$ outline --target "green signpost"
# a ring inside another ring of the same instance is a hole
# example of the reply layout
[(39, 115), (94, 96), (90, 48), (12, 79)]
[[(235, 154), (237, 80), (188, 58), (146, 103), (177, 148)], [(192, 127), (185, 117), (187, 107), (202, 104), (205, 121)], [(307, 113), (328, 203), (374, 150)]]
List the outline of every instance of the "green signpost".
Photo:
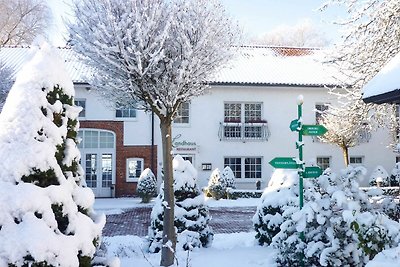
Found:
[[(301, 210), (303, 207), (303, 194), (304, 190), (303, 181), (304, 178), (315, 178), (319, 177), (322, 173), (322, 169), (316, 166), (306, 167), (303, 161), (303, 136), (320, 136), (326, 133), (327, 129), (322, 125), (306, 125), (302, 124), (302, 113), (303, 97), (300, 95), (297, 100), (298, 110), (298, 119), (292, 120), (289, 127), (291, 131), (298, 131), (298, 140), (296, 143), (296, 149), (298, 149), (298, 160), (292, 157), (277, 157), (271, 160), (269, 163), (271, 165), (275, 168), (290, 169), (297, 169), (299, 176), (299, 205)], [(304, 234), (303, 232), (300, 233), (300, 237), (304, 242)], [(300, 259), (301, 266), (304, 266), (303, 258)]]
[(327, 129), (322, 125), (303, 125), (301, 129), (303, 135), (312, 136), (320, 136), (326, 133), (327, 131)]
[(288, 169), (297, 169), (298, 165), (294, 159), (295, 158), (287, 157), (277, 157), (273, 159), (268, 163), (271, 165), (275, 168)]

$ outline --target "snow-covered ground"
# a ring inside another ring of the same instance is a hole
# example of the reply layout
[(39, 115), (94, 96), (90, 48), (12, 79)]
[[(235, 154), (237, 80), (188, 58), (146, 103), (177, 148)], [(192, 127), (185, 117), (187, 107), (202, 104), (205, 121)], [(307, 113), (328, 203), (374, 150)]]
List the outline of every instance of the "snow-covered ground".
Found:
[[(242, 233), (224, 234), (216, 234), (211, 247), (207, 248), (198, 248), (188, 254), (186, 251), (178, 251), (177, 256), (177, 261), (180, 266), (185, 266), (198, 267), (203, 266), (236, 267), (277, 266), (274, 262), (274, 250), (270, 248), (258, 246), (254, 237), (256, 232)], [(159, 266), (160, 258), (161, 253), (153, 254), (145, 253), (142, 248), (144, 240), (142, 237), (134, 236), (115, 236), (113, 237), (104, 237), (103, 242), (107, 250), (107, 257), (119, 257), (121, 263), (121, 267), (136, 266), (144, 267)], [(103, 212), (107, 214), (119, 214), (125, 209), (147, 206), (152, 206), (153, 202), (146, 204), (141, 203), (140, 198), (115, 198), (111, 199), (96, 199), (94, 207), (97, 212)], [(208, 197), (205, 202), (211, 207), (240, 207), (257, 206), (259, 203), (259, 199), (255, 199), (221, 200), (217, 201)]]
[[(207, 248), (197, 248), (189, 253), (185, 251), (178, 251), (176, 257), (177, 257), (176, 266), (181, 266), (200, 267), (207, 266), (230, 267), (272, 267), (276, 266), (275, 259), (275, 250), (269, 247), (262, 247), (258, 245), (254, 237), (256, 232), (251, 232), (247, 233), (241, 232), (242, 233), (222, 234), (216, 234), (211, 247)], [(103, 243), (107, 250), (107, 258), (118, 257), (122, 267), (134, 266), (145, 267), (159, 266), (160, 258), (161, 253), (153, 254), (146, 253), (143, 249), (144, 238), (136, 236), (115, 236), (113, 237), (103, 237)], [(94, 206), (95, 210), (100, 213), (113, 214), (120, 214), (126, 209), (153, 205), (153, 201), (146, 204), (141, 203), (141, 198), (114, 198), (112, 199), (96, 199)], [(400, 266), (400, 247), (379, 253), (373, 262), (368, 263), (367, 267), (396, 267)], [(206, 198), (206, 203), (211, 207), (239, 207), (258, 206), (260, 199), (216, 200), (210, 198)]]

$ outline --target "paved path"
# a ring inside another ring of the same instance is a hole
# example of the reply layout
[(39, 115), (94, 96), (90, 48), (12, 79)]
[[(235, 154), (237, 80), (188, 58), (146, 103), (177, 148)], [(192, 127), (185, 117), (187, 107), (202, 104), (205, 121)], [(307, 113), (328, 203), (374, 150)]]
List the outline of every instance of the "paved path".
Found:
[[(129, 209), (121, 214), (107, 215), (107, 222), (102, 234), (106, 236), (129, 235), (146, 236), (148, 227), (150, 224), (150, 219), (151, 207), (136, 207), (138, 208)], [(223, 233), (246, 232), (253, 230), (252, 222), (252, 218), (256, 211), (256, 207), (222, 207), (218, 208), (210, 208), (210, 214), (212, 218), (210, 224), (214, 231), (214, 233)]]

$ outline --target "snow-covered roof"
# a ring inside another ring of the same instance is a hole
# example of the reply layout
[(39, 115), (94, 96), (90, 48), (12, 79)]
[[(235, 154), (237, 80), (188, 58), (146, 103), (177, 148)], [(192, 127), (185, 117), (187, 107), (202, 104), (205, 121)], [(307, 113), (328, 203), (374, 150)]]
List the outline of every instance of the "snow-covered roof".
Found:
[[(88, 67), (79, 60), (76, 53), (72, 49), (65, 47), (59, 47), (58, 50), (62, 59), (64, 60), (66, 69), (71, 78), (74, 83), (87, 83), (87, 78), (90, 74), (90, 68)], [(33, 53), (29, 46), (6, 46), (4, 47), (0, 47), (0, 62), (3, 62), (6, 66), (11, 68), (14, 72), (14, 74), (20, 70), (23, 65), (33, 57)]]
[[(276, 47), (256, 46), (245, 46), (236, 48), (235, 55), (229, 63), (218, 71), (210, 80), (210, 84), (227, 85), (263, 85), (276, 86), (280, 85), (293, 86), (311, 86), (338, 85), (339, 83), (334, 77), (339, 74), (332, 68), (330, 68), (323, 63), (323, 51), (318, 49), (310, 48)], [(75, 52), (69, 48), (59, 48), (60, 55), (65, 61), (67, 70), (71, 78), (74, 83), (88, 83), (88, 78), (91, 72), (89, 67), (85, 66), (78, 58)], [(8, 46), (0, 48), (0, 60), (16, 71), (20, 69), (24, 62), (32, 56), (28, 46)]]
[(386, 64), (363, 88), (363, 100), (368, 103), (372, 102), (377, 104), (386, 103), (400, 103), (400, 52)]
[(338, 85), (341, 83), (335, 78), (341, 76), (338, 71), (324, 63), (324, 51), (319, 49), (311, 48), (277, 47), (253, 46), (245, 46), (238, 49), (237, 54), (228, 65), (218, 72), (212, 79), (212, 83), (217, 84), (233, 84), (242, 85), (246, 84), (253, 85), (264, 85), (277, 86), (281, 85), (296, 86), (313, 86)]

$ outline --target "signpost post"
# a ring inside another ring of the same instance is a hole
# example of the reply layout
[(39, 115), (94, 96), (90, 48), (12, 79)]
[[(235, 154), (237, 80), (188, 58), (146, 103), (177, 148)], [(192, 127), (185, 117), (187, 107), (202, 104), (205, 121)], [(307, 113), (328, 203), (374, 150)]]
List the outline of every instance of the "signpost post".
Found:
[[(299, 176), (299, 206), (301, 210), (304, 204), (304, 200), (303, 178), (315, 178), (319, 177), (322, 173), (322, 169), (316, 166), (306, 167), (303, 160), (303, 136), (320, 136), (326, 133), (327, 129), (322, 125), (308, 125), (302, 124), (302, 106), (304, 101), (302, 95), (299, 95), (297, 101), (297, 106), (298, 116), (296, 120), (292, 120), (289, 127), (291, 131), (298, 131), (298, 140), (296, 143), (296, 149), (298, 149), (298, 161), (294, 158), (290, 157), (277, 157), (271, 160), (269, 163), (271, 165), (275, 168), (290, 169), (297, 169)], [(304, 232), (300, 232), (300, 237), (304, 242)], [(300, 260), (301, 266), (304, 266), (304, 262), (303, 255)]]

